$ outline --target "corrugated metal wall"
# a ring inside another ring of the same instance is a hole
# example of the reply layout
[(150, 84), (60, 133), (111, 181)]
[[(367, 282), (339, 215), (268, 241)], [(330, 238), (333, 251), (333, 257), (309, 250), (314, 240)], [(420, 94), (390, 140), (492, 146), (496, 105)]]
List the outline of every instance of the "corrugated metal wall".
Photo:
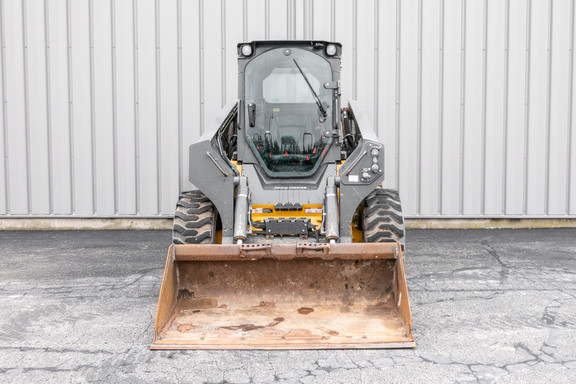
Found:
[(1, 23), (0, 194), (0, 214), (8, 216), (47, 215), (98, 217), (119, 216), (153, 217), (171, 215), (179, 190), (190, 188), (188, 180), (187, 147), (209, 126), (213, 125), (221, 107), (237, 97), (236, 44), (241, 41), (265, 39), (322, 39), (339, 41), (344, 45), (343, 84), (345, 96), (362, 101), (386, 147), (386, 186), (400, 188), (406, 214), (411, 217), (576, 217), (576, 138), (574, 132), (574, 0), (285, 0), (204, 1), (199, 0), (1, 0)]

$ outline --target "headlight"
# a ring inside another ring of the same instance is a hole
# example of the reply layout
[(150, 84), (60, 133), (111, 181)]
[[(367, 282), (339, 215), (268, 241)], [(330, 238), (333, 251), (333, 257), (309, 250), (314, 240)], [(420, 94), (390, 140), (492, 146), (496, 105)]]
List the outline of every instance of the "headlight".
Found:
[(246, 44), (242, 46), (241, 51), (244, 56), (250, 56), (252, 53), (252, 46), (248, 44)]
[(334, 56), (337, 52), (337, 47), (335, 45), (331, 44), (328, 44), (326, 48), (326, 54), (330, 56)]

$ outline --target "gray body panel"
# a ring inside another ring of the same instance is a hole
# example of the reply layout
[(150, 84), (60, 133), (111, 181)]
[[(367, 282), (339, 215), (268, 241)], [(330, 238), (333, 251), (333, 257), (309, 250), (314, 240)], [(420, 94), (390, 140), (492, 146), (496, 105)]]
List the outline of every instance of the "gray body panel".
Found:
[[(349, 105), (350, 110), (357, 129), (361, 130), (362, 138), (356, 148), (340, 169), (340, 183), (339, 187), (340, 199), (340, 242), (351, 242), (351, 223), (357, 208), (370, 193), (374, 189), (384, 181), (384, 147), (382, 143), (377, 142), (377, 137), (369, 121), (367, 116), (357, 101), (350, 100)], [(374, 172), (369, 168), (375, 164), (378, 166), (378, 172)], [(363, 178), (362, 175), (367, 168), (370, 178)], [(373, 149), (378, 149), (378, 156), (374, 157), (371, 153)]]
[[(190, 170), (189, 175), (190, 181), (210, 199), (216, 207), (221, 218), (223, 230), (223, 243), (232, 243), (232, 238), (234, 219), (234, 172), (220, 157), (218, 153), (212, 146), (210, 141), (202, 141), (190, 146), (189, 151)], [(228, 176), (223, 175), (214, 163), (209, 157), (207, 153), (211, 154), (221, 168), (227, 172)]]
[(199, 142), (192, 144), (189, 148), (189, 180), (212, 201), (219, 213), (222, 223), (222, 242), (226, 244), (232, 243), (234, 219), (234, 195), (238, 172), (223, 154), (217, 139), (220, 132), (226, 123), (236, 118), (238, 102), (227, 105), (223, 111), (223, 122), (220, 126), (204, 133)]

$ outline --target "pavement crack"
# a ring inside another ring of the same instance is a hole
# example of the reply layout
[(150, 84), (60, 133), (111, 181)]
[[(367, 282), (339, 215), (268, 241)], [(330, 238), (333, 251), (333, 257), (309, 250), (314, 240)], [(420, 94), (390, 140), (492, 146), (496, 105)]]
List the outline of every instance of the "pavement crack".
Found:
[(111, 355), (115, 355), (115, 352), (104, 350), (91, 350), (85, 349), (63, 348), (41, 347), (30, 347), (18, 346), (10, 347), (0, 346), (0, 350), (13, 351), (27, 352), (36, 351), (41, 351), (49, 353), (78, 353), (90, 355), (97, 355), (102, 354)]
[(492, 237), (486, 237), (481, 240), (481, 244), (484, 250), (498, 262), (500, 266), (500, 284), (504, 283), (508, 278), (510, 273), (511, 266), (503, 262), (502, 258), (498, 253), (493, 247), (493, 246), (488, 243), (488, 239)]
[[(543, 351), (542, 348), (546, 347), (545, 343), (539, 350), (540, 354), (533, 351), (525, 345), (521, 343), (515, 343), (514, 347), (525, 352), (529, 355), (533, 357), (533, 359), (526, 360), (525, 363), (533, 362), (540, 363), (549, 363), (556, 360), (554, 356)], [(546, 358), (541, 357), (546, 355)]]
[(502, 261), (501, 257), (493, 247), (488, 243), (488, 239), (490, 239), (490, 237), (486, 237), (486, 238), (481, 239), (481, 244), (484, 250), (490, 254), (502, 267), (506, 268), (510, 268), (512, 267), (508, 265)]

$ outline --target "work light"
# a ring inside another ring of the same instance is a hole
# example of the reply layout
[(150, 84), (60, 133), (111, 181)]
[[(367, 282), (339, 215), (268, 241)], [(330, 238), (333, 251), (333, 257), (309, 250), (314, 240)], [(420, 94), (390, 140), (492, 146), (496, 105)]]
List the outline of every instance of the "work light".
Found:
[(244, 56), (250, 56), (252, 53), (252, 46), (248, 44), (246, 44), (242, 46), (241, 51)]
[(337, 47), (335, 45), (331, 44), (328, 44), (326, 48), (326, 54), (330, 56), (334, 56), (337, 52)]

